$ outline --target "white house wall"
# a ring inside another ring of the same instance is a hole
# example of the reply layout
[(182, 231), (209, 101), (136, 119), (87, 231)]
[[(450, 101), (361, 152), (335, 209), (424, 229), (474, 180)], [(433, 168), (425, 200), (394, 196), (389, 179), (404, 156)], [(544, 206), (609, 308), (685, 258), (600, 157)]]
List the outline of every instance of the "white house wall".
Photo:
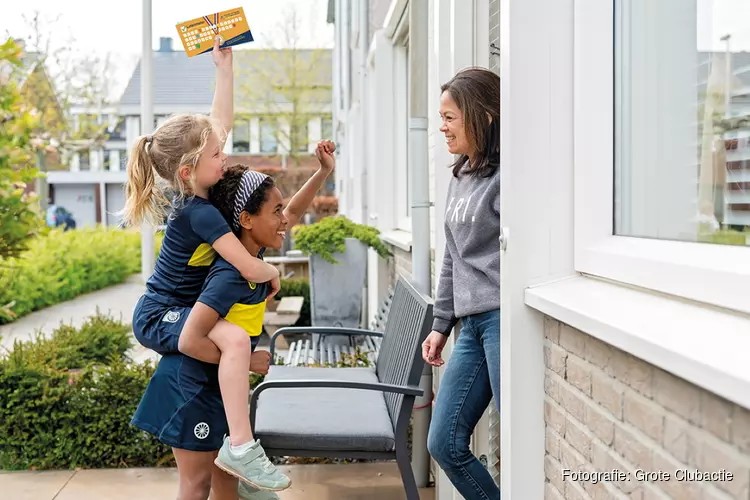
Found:
[(54, 204), (65, 208), (72, 213), (76, 221), (77, 227), (92, 226), (96, 224), (96, 198), (95, 191), (98, 185), (90, 184), (57, 184), (54, 188)]
[[(399, 166), (395, 108), (399, 93), (409, 92), (406, 83), (399, 80), (395, 65), (397, 48), (385, 29), (377, 29), (372, 37), (367, 60), (362, 62), (360, 48), (350, 40), (350, 23), (357, 23), (356, 19), (347, 19), (346, 3), (339, 0), (336, 4), (336, 48), (334, 84), (334, 103), (344, 104), (335, 119), (342, 151), (338, 169), (340, 212), (355, 220), (377, 227), (392, 246), (394, 253), (390, 269), (372, 251), (368, 263), (368, 308), (372, 313), (382, 299), (394, 271), (409, 276), (411, 272), (410, 234), (408, 227), (399, 228), (399, 211), (396, 198), (396, 182), (405, 176), (404, 165)], [(430, 213), (432, 260), (432, 290), (436, 289), (445, 243), (443, 228), (446, 195), (451, 176), (449, 165), (455, 160), (446, 148), (443, 136), (439, 131), (441, 121), (438, 113), (441, 84), (446, 82), (460, 69), (475, 65), (490, 67), (489, 38), (493, 23), (500, 24), (490, 16), (490, 0), (437, 0), (429, 2), (428, 63), (428, 149), (430, 200), (433, 204)], [(497, 453), (490, 444), (489, 411), (475, 436), (473, 448), (476, 454)], [(442, 471), (432, 466), (437, 482), (437, 500), (456, 500), (460, 498)], [(361, 103), (347, 100), (360, 83), (359, 67), (367, 68), (366, 115), (361, 114)], [(366, 127), (366, 155), (362, 154), (361, 127)], [(437, 389), (443, 370), (436, 370), (433, 385)], [(453, 335), (446, 349), (446, 357), (451, 354)], [(499, 5), (493, 4), (494, 17), (499, 17)], [(401, 1), (393, 0), (391, 7), (403, 5)], [(392, 14), (392, 27), (397, 24), (397, 17)], [(366, 176), (363, 187), (361, 175)], [(353, 67), (347, 68), (350, 59)]]
[(115, 214), (124, 208), (125, 202), (125, 193), (123, 184), (108, 184), (106, 187), (106, 223), (110, 226), (117, 226), (123, 218)]

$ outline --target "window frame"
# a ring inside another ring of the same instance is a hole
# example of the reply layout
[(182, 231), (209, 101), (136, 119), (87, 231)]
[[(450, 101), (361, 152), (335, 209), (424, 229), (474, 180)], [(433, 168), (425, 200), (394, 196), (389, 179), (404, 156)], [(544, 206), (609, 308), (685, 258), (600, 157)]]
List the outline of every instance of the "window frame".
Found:
[[(261, 116), (258, 121), (259, 139), (259, 153), (266, 155), (270, 154), (277, 155), (279, 154), (279, 124), (277, 118), (273, 117), (265, 117)], [(263, 124), (268, 124), (272, 128), (275, 140), (275, 148), (266, 151), (263, 147)]]
[(291, 154), (297, 155), (301, 154), (305, 154), (309, 152), (310, 140), (310, 135), (309, 118), (306, 116), (298, 120), (298, 124), (290, 123), (290, 146)]
[[(396, 195), (396, 229), (408, 232), (412, 231), (410, 186), (411, 182), (411, 174), (409, 148), (409, 116), (410, 104), (409, 97), (410, 93), (409, 58), (410, 53), (409, 46), (409, 20), (407, 7), (392, 37), (394, 49), (394, 79), (396, 90), (396, 99), (394, 105), (394, 113), (397, 124), (394, 128), (395, 137), (396, 165), (394, 181), (394, 191)], [(401, 179), (407, 180), (403, 183)]]
[[(321, 116), (321, 131), (320, 135), (322, 140), (329, 140), (334, 141), (335, 139), (334, 134), (333, 119), (331, 115)], [(326, 134), (326, 124), (330, 125), (329, 126), (328, 134)]]
[[(251, 135), (252, 121), (250, 117), (239, 116), (235, 116), (232, 132), (232, 154), (250, 154), (251, 150)], [(245, 137), (241, 137), (237, 132), (242, 129), (238, 126), (246, 126), (247, 133)], [(237, 149), (238, 144), (243, 144), (247, 143), (246, 149)]]
[[(574, 267), (578, 272), (744, 313), (750, 313), (750, 247), (650, 239), (614, 235), (615, 88), (614, 84), (616, 1), (575, 0), (574, 40)], [(603, 158), (610, 159), (603, 165)]]

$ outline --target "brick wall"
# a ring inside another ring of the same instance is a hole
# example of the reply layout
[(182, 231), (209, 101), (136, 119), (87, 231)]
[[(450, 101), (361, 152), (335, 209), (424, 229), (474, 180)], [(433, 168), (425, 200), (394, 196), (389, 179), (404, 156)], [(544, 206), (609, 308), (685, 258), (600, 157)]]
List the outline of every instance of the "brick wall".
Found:
[[(545, 318), (545, 469), (545, 499), (617, 499), (621, 498), (699, 500), (749, 499), (750, 494), (750, 412), (705, 390), (551, 318)], [(630, 474), (629, 480), (609, 482), (574, 481), (562, 475), (563, 467), (575, 471), (611, 471), (615, 469)], [(682, 481), (674, 476), (678, 468), (691, 471), (716, 472), (724, 469), (734, 475), (731, 481)], [(666, 472), (671, 474), (670, 480), (649, 481), (639, 480), (634, 476), (637, 469), (649, 472)]]
[(411, 252), (408, 252), (396, 247), (391, 246), (391, 251), (393, 252), (393, 256), (389, 260), (388, 266), (389, 274), (389, 282), (391, 287), (394, 287), (399, 275), (402, 275), (411, 281), (412, 277), (412, 271)]

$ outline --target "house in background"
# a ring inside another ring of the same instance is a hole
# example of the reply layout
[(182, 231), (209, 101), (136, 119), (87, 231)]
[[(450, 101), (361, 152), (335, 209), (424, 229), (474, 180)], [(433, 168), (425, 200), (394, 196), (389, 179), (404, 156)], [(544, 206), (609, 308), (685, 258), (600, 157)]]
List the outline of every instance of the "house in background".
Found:
[(69, 110), (70, 128), (80, 136), (87, 136), (87, 130), (92, 136), (87, 138), (68, 144), (65, 161), (67, 169), (51, 171), (47, 174), (49, 186), (49, 196), (55, 205), (64, 207), (74, 215), (78, 227), (100, 224), (105, 225), (117, 225), (120, 219), (114, 214), (124, 207), (124, 192), (123, 187), (126, 179), (124, 165), (127, 150), (124, 132), (124, 120), (119, 116), (116, 104), (109, 104), (96, 109), (87, 106), (73, 105)]
[[(230, 155), (229, 163), (240, 162), (256, 167), (273, 168), (311, 167), (317, 164), (313, 153), (317, 141), (331, 135), (331, 51), (327, 49), (268, 49), (264, 50), (238, 50), (234, 52), (235, 82), (235, 123), (226, 143), (225, 152)], [(100, 147), (73, 155), (68, 169), (50, 176), (56, 203), (68, 207), (80, 225), (99, 223), (111, 225), (120, 223), (115, 214), (124, 204), (125, 166), (129, 150), (139, 135), (150, 132), (175, 113), (210, 113), (215, 83), (215, 66), (209, 54), (188, 59), (184, 52), (174, 50), (172, 38), (164, 37), (154, 55), (154, 127), (146, 132), (141, 132), (140, 115), (140, 63), (135, 69), (118, 103), (102, 112), (98, 120), (108, 124), (108, 139)], [(86, 116), (88, 109), (75, 111), (74, 116)]]
[[(355, 221), (378, 228), (384, 241), (389, 244), (395, 256), (387, 263), (370, 249), (367, 286), (369, 311), (375, 311), (398, 275), (413, 278), (413, 264), (418, 257), (414, 254), (411, 186), (413, 170), (409, 132), (410, 87), (409, 66), (414, 57), (427, 62), (427, 81), (422, 84), (427, 96), (428, 135), (427, 156), (430, 211), (430, 248), (426, 249), (432, 270), (429, 288), (433, 295), (437, 285), (436, 269), (440, 268), (444, 251), (443, 214), (453, 158), (448, 152), (439, 129), (439, 87), (466, 66), (482, 66), (499, 73), (499, 59), (491, 45), (499, 46), (499, 0), (439, 0), (424, 2), (428, 43), (420, 49), (410, 42), (409, 10), (413, 0), (370, 0), (366, 2), (350, 2), (331, 0), (329, 4), (329, 22), (335, 23), (335, 41), (333, 58), (334, 104), (334, 127), (339, 156), (336, 177), (340, 213)], [(496, 481), (500, 480), (499, 419), (493, 403), (479, 424), (473, 440), (473, 451), (488, 468)], [(439, 467), (432, 463), (431, 475), (436, 485), (437, 500), (456, 500), (460, 497)], [(444, 368), (433, 370), (433, 392), (437, 391)], [(446, 359), (450, 354), (456, 335), (451, 335), (444, 352)]]

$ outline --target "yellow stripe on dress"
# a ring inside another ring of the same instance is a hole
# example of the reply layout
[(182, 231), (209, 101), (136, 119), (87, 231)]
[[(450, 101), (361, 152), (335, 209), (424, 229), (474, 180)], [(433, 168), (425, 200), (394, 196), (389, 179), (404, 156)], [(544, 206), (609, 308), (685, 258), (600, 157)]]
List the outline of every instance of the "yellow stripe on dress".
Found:
[(260, 335), (262, 331), (265, 309), (267, 308), (265, 299), (263, 302), (251, 305), (239, 303), (233, 305), (224, 319), (244, 329), (251, 337)]
[(189, 266), (199, 267), (206, 266), (210, 266), (215, 259), (216, 253), (212, 246), (207, 243), (201, 243), (194, 252), (188, 263)]

